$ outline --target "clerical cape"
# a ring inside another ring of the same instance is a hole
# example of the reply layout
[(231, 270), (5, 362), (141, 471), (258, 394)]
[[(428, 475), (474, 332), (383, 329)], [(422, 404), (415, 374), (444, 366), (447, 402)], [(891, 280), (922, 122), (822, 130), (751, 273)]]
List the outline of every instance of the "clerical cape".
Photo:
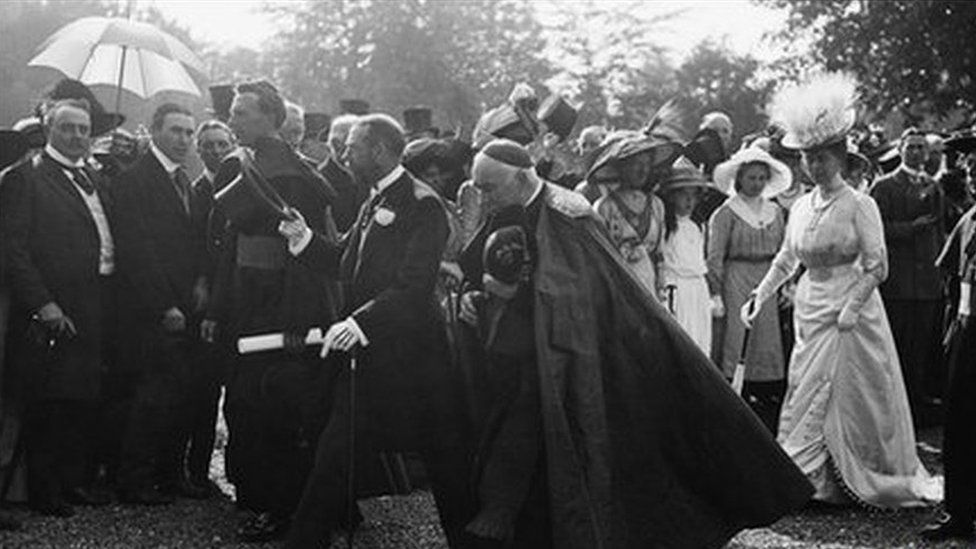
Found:
[(535, 232), (539, 259), (534, 280), (535, 331), (554, 546), (562, 549), (623, 548), (695, 548), (723, 546), (740, 529), (768, 524), (805, 504), (813, 488), (720, 373), (661, 305), (643, 289), (619, 256), (583, 197), (548, 184)]

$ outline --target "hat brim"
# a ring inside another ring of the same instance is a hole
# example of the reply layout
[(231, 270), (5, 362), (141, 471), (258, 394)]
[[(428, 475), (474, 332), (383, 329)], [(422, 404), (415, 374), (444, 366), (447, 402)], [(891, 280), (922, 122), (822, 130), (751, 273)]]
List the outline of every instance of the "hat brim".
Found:
[[(760, 149), (747, 149), (741, 151), (728, 160), (718, 165), (713, 172), (713, 178), (719, 190), (730, 196), (736, 194), (734, 182), (740, 167), (745, 164), (758, 163), (765, 163), (770, 168), (770, 178), (762, 192), (762, 197), (769, 198), (777, 195), (790, 188), (792, 181), (792, 172), (788, 166)], [(759, 151), (763, 154), (750, 153), (751, 150)]]
[(616, 178), (611, 176), (601, 177), (598, 172), (605, 171), (614, 161), (621, 161), (642, 154), (651, 154), (652, 160), (652, 169), (673, 163), (684, 152), (681, 143), (661, 140), (657, 138), (645, 136), (638, 137), (626, 138), (612, 143), (598, 155), (588, 173), (587, 179), (594, 177), (596, 183), (604, 183)]

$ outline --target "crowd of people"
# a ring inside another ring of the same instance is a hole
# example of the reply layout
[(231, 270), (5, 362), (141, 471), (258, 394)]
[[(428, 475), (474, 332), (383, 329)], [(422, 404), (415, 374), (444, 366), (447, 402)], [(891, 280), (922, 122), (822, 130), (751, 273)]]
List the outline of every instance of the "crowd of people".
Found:
[[(355, 498), (418, 486), (430, 487), (450, 547), (721, 547), (741, 529), (767, 525), (813, 501), (888, 509), (945, 504), (946, 516), (922, 534), (931, 539), (972, 538), (976, 515), (973, 341), (971, 285), (976, 277), (976, 125), (949, 136), (909, 127), (894, 142), (857, 120), (855, 83), (846, 75), (826, 74), (778, 92), (769, 106), (770, 125), (735, 142), (732, 120), (720, 111), (699, 116), (688, 100), (668, 101), (641, 129), (576, 128), (577, 111), (558, 94), (540, 101), (532, 87), (519, 83), (505, 102), (483, 113), (469, 140), (434, 127), (430, 108), (408, 109), (401, 122), (359, 100), (341, 101), (342, 114), (307, 113), (265, 80), (215, 87), (207, 120), (175, 102), (160, 105), (138, 139), (78, 81), (61, 81), (31, 116), (3, 133), (4, 170), (0, 176), (3, 313), (1, 500), (24, 480), (29, 508), (44, 515), (71, 517), (77, 505), (168, 505), (178, 498), (223, 497), (209, 473), (220, 402), (228, 429), (226, 472), (243, 519), (237, 534), (243, 542), (282, 539), (288, 548), (321, 547), (363, 522)], [(931, 475), (918, 458), (915, 430), (943, 420), (945, 477)], [(204, 168), (195, 180), (187, 173), (195, 150)]]

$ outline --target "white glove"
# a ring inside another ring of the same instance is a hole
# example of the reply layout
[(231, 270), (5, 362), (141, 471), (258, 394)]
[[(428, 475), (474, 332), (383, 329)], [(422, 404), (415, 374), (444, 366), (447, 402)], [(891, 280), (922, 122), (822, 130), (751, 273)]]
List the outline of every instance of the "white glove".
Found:
[(344, 351), (349, 351), (354, 345), (358, 344), (364, 347), (370, 343), (354, 319), (350, 317), (331, 326), (325, 336), (320, 356), (325, 359), (331, 350)]
[(288, 212), (292, 218), (281, 221), (278, 226), (278, 232), (287, 240), (289, 251), (294, 255), (298, 255), (305, 247), (312, 237), (312, 232), (302, 215), (297, 209), (289, 208)]
[(756, 302), (756, 297), (752, 295), (743, 305), (740, 310), (740, 319), (747, 329), (751, 329), (755, 320), (758, 315), (761, 308), (760, 304)]

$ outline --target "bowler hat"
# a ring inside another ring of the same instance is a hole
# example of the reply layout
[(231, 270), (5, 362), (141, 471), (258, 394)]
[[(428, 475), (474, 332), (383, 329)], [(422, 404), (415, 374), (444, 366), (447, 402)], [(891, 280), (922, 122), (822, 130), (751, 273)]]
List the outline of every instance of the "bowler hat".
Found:
[(543, 101), (538, 112), (537, 118), (546, 124), (550, 131), (559, 136), (561, 140), (565, 140), (572, 132), (578, 118), (578, 111), (568, 104), (563, 97), (557, 94), (553, 94)]
[(684, 155), (694, 164), (700, 166), (710, 166), (715, 165), (725, 159), (727, 154), (720, 136), (717, 131), (711, 128), (703, 128), (696, 133), (692, 140), (685, 148)]

